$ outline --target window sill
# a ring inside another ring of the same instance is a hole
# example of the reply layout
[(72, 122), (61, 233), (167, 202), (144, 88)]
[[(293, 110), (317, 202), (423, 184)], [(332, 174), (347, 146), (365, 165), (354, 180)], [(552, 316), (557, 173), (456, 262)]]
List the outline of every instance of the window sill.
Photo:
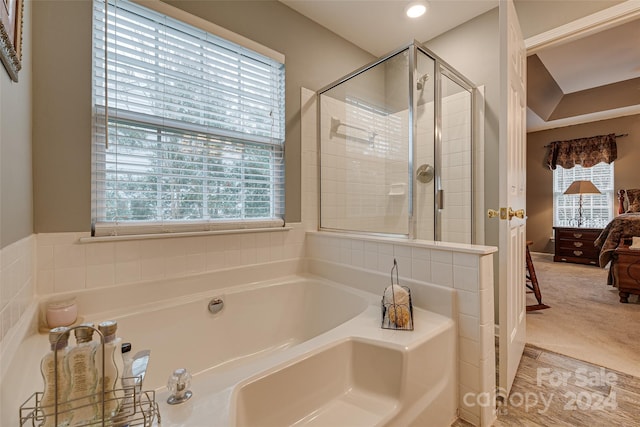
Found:
[(178, 232), (168, 233), (142, 234), (107, 236), (81, 237), (78, 243), (94, 243), (120, 241), (147, 240), (158, 239), (166, 239), (186, 237), (199, 237), (212, 235), (235, 234), (240, 234), (264, 232), (275, 232), (288, 231), (293, 228), (289, 226), (283, 226), (279, 227), (252, 228), (242, 229), (236, 229), (201, 231)]

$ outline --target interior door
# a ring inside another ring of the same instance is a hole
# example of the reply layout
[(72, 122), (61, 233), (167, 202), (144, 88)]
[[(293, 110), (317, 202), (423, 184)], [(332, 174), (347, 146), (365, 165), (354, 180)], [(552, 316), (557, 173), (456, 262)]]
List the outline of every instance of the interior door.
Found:
[(509, 394), (523, 351), (526, 337), (525, 266), (526, 222), (524, 215), (526, 199), (526, 164), (525, 160), (526, 134), (526, 51), (518, 20), (512, 0), (500, 1), (499, 11), (500, 29), (500, 45), (501, 95), (499, 142), (499, 199), (500, 203), (499, 248), (499, 350), (500, 354), (499, 377), (500, 392)]

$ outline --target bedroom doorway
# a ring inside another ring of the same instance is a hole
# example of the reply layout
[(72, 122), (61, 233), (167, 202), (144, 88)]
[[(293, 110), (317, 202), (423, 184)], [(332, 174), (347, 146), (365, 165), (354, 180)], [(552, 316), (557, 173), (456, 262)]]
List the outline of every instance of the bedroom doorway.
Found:
[[(553, 242), (550, 238), (550, 220), (545, 219), (542, 232), (529, 238), (542, 245), (534, 249), (533, 259), (545, 302), (553, 307), (548, 310), (529, 313), (527, 317), (527, 342), (572, 357), (640, 376), (637, 366), (637, 355), (639, 350), (640, 332), (628, 326), (640, 322), (637, 297), (629, 297), (629, 304), (620, 304), (617, 290), (606, 286), (608, 271), (597, 267), (553, 262)], [(543, 52), (547, 49), (630, 23), (640, 20), (640, 9), (626, 1), (524, 41), (530, 55)], [(583, 118), (582, 122), (612, 119), (624, 113), (619, 111), (594, 113)], [(569, 126), (570, 119), (550, 119), (549, 127), (563, 128)], [(632, 105), (625, 108), (624, 114), (640, 114), (640, 105)], [(616, 182), (616, 189), (623, 188), (630, 182), (635, 182), (635, 188), (640, 187), (640, 182), (629, 177), (626, 183)], [(536, 147), (535, 156), (542, 160), (542, 150)], [(540, 213), (529, 209), (529, 213), (538, 219)], [(527, 295), (528, 303), (534, 303), (533, 295)], [(591, 60), (591, 64), (596, 68), (601, 61)], [(536, 180), (535, 186), (547, 185)], [(548, 240), (551, 245), (543, 246)], [(576, 136), (589, 136), (594, 133)], [(592, 47), (591, 52), (599, 50)]]

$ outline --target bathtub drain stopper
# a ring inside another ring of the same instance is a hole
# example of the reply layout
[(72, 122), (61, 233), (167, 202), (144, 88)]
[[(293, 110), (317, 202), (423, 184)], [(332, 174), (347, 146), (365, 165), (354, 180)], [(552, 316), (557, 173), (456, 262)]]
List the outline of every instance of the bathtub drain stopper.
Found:
[(167, 403), (173, 405), (182, 403), (188, 400), (192, 396), (192, 392), (189, 390), (191, 383), (191, 376), (186, 369), (180, 368), (175, 370), (168, 380), (167, 388), (171, 393), (170, 397), (167, 399)]

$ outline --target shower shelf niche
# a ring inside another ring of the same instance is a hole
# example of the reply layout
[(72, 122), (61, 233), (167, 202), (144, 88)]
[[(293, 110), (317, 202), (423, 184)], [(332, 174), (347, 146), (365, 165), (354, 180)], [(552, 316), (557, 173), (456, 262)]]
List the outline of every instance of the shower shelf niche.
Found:
[(406, 188), (407, 184), (405, 183), (392, 183), (390, 186), (390, 190), (388, 194), (390, 196), (404, 196), (406, 193)]

